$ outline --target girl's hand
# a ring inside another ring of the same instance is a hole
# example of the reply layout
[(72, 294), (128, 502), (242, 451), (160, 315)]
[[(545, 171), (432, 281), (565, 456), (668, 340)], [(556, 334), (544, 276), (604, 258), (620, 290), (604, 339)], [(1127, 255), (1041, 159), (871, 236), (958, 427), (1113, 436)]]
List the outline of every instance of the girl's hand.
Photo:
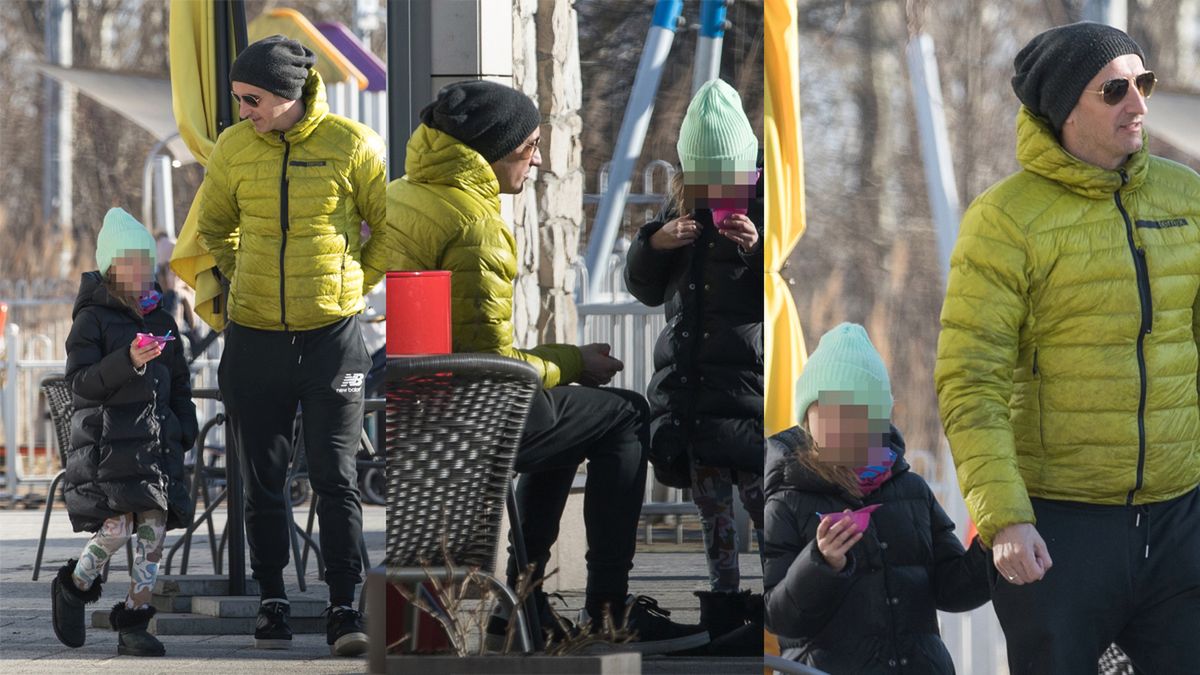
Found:
[(668, 222), (652, 235), (649, 242), (652, 249), (659, 250), (670, 250), (680, 248), (691, 244), (698, 238), (700, 225), (688, 213)]
[(734, 213), (725, 218), (719, 229), (720, 234), (733, 241), (739, 245), (743, 251), (748, 252), (753, 251), (759, 240), (758, 231), (753, 222), (746, 214)]
[[(856, 531), (851, 518), (846, 517), (833, 524), (832, 515), (828, 514), (822, 518), (817, 530), (817, 541), (818, 549), (829, 565), (837, 572), (841, 572), (847, 563), (846, 554), (862, 537), (862, 533)], [(851, 510), (847, 509), (842, 513), (851, 514)]]
[(130, 345), (130, 358), (136, 370), (145, 366), (145, 364), (161, 355), (163, 347), (159, 342), (153, 341), (141, 348), (137, 347), (137, 339), (136, 336)]

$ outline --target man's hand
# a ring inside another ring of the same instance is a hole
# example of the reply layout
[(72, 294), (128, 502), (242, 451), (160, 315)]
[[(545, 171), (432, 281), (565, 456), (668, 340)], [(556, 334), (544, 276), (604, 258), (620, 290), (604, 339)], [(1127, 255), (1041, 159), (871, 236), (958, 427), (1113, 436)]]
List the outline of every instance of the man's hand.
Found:
[(610, 382), (615, 374), (623, 369), (623, 363), (619, 360), (610, 356), (611, 348), (608, 344), (594, 343), (579, 347), (584, 365), (578, 383), (588, 386), (601, 386)]
[(1021, 585), (1035, 582), (1042, 579), (1047, 571), (1053, 566), (1046, 544), (1032, 524), (1028, 523), (1020, 523), (1003, 528), (995, 537), (993, 543), (993, 559), (998, 572), (1011, 584)]
[[(862, 538), (863, 533), (857, 531), (851, 518), (845, 517), (833, 523), (834, 519), (828, 514), (821, 519), (816, 532), (818, 549), (829, 565), (837, 572), (842, 572), (847, 562), (846, 553)], [(850, 514), (851, 510), (847, 509), (843, 513)]]
[(688, 213), (666, 223), (650, 237), (649, 242), (652, 249), (657, 250), (669, 250), (683, 247), (693, 243), (699, 236), (700, 225)]

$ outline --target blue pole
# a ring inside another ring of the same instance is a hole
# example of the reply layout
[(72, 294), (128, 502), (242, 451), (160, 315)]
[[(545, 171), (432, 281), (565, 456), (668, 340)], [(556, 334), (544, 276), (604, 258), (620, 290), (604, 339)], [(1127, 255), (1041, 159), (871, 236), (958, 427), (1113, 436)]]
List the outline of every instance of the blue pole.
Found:
[(621, 223), (633, 168), (640, 156), (665, 62), (670, 50), (676, 26), (683, 7), (683, 0), (657, 0), (654, 12), (620, 130), (610, 167), (608, 189), (602, 196), (585, 257), (588, 274), (588, 291), (584, 301), (593, 302), (603, 286), (607, 272), (607, 260), (612, 251)]
[(700, 27), (693, 67), (692, 95), (705, 83), (719, 77), (721, 56), (728, 4), (727, 0), (701, 0), (700, 15)]

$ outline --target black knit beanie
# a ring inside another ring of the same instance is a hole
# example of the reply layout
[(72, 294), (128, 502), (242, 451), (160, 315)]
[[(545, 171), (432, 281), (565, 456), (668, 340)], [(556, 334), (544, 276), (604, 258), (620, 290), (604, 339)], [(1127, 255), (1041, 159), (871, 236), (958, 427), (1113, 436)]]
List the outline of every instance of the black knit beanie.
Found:
[(1115, 58), (1128, 54), (1135, 54), (1144, 60), (1143, 52), (1139, 45), (1123, 31), (1107, 25), (1093, 22), (1081, 22), (1048, 29), (1035, 37), (1017, 54), (1014, 61), (1015, 73), (1012, 79), (1012, 87), (1018, 98), (1036, 115), (1049, 120), (1056, 131), (1060, 131), (1091, 79)]
[(301, 99), (303, 87), (316, 60), (315, 54), (300, 43), (281, 35), (273, 35), (249, 45), (237, 57), (230, 70), (230, 80), (253, 85), (289, 100)]
[(540, 114), (535, 104), (527, 95), (513, 88), (494, 82), (475, 80), (450, 84), (440, 90), (435, 101), (421, 111), (421, 120), (425, 125), (446, 133), (480, 153), (490, 165), (516, 149), (540, 125)]

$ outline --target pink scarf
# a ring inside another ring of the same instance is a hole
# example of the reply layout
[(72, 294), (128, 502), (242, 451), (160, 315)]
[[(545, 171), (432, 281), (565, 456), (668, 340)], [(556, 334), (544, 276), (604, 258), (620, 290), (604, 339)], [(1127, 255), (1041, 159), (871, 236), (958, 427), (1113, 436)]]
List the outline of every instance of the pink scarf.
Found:
[(891, 468), (895, 461), (897, 454), (892, 450), (887, 448), (887, 457), (877, 465), (868, 465), (854, 469), (858, 479), (859, 486), (865, 496), (870, 494), (879, 489), (892, 475)]

